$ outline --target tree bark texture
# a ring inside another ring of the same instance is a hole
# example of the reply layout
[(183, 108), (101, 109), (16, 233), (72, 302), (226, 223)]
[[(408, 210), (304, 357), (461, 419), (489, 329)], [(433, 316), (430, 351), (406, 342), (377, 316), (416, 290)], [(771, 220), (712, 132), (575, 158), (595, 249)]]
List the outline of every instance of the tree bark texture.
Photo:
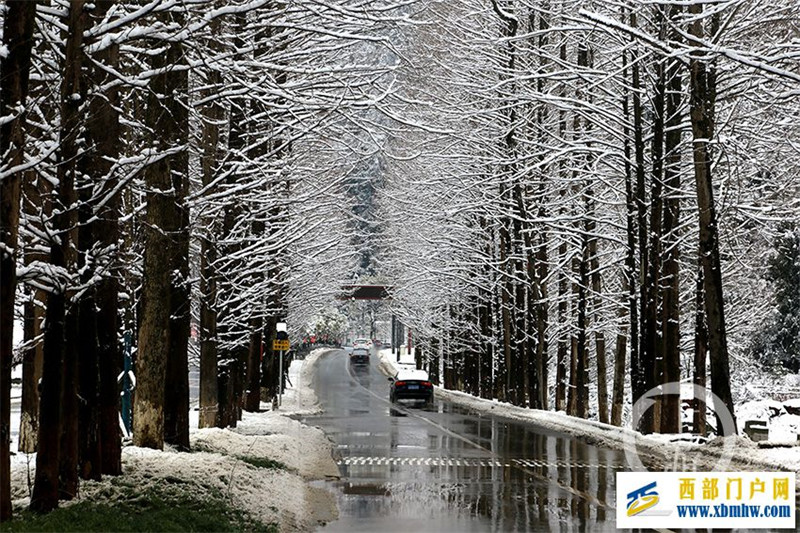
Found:
[[(184, 229), (189, 218), (184, 203), (187, 174), (180, 158), (163, 158), (145, 168), (144, 174), (147, 193), (144, 263), (141, 300), (141, 323), (139, 331), (137, 368), (138, 379), (134, 407), (134, 442), (137, 446), (162, 449), (166, 433), (177, 445), (183, 442), (183, 421), (177, 411), (184, 408), (183, 398), (188, 388), (185, 358), (185, 344), (189, 335), (183, 314), (188, 312), (188, 301), (183, 268), (187, 243)], [(156, 46), (165, 46), (166, 52), (152, 55), (150, 67), (160, 72), (151, 81), (151, 90), (148, 96), (145, 123), (153, 132), (155, 149), (160, 152), (173, 148), (184, 139), (185, 113), (179, 100), (185, 92), (185, 73), (175, 69), (183, 60), (182, 44), (156, 42)], [(160, 13), (158, 18), (165, 23), (176, 21), (179, 16), (169, 13)], [(170, 406), (170, 427), (166, 428), (165, 411)], [(166, 398), (165, 385), (172, 392), (168, 403)]]
[[(169, 254), (171, 276), (170, 281), (170, 330), (169, 339), (170, 347), (167, 358), (165, 401), (165, 420), (164, 437), (166, 442), (184, 450), (189, 450), (189, 417), (188, 346), (190, 331), (190, 306), (191, 292), (189, 284), (189, 208), (186, 203), (189, 187), (189, 156), (187, 147), (189, 140), (188, 94), (188, 72), (182, 43), (171, 42), (167, 52), (167, 63), (176, 67), (169, 75), (166, 81), (166, 93), (173, 96), (163, 101), (173, 124), (169, 139), (170, 145), (184, 148), (173, 156), (170, 169), (174, 201), (169, 204), (169, 214), (164, 223), (172, 238)], [(174, 12), (172, 17), (175, 22), (183, 23), (183, 15)]]
[[(682, 118), (680, 109), (682, 89), (681, 64), (673, 57), (667, 67), (666, 115), (664, 185), (663, 235), (662, 302), (662, 333), (663, 383), (680, 382), (680, 271), (679, 264), (680, 254), (679, 239), (681, 186), (680, 177), (680, 164), (681, 156), (679, 149), (682, 133), (681, 128)], [(680, 420), (680, 396), (670, 395), (662, 398), (661, 426), (660, 431), (664, 433), (679, 433), (681, 429)], [(681, 11), (679, 7), (671, 6), (666, 16), (672, 23), (672, 27), (676, 27)], [(674, 30), (669, 33), (672, 41), (678, 40), (678, 33)]]
[[(638, 349), (631, 356), (631, 368), (632, 398), (633, 404), (647, 392), (649, 380), (648, 373), (652, 371), (652, 367), (646, 365), (643, 355), (645, 341), (644, 322), (643, 316), (647, 298), (647, 293), (645, 281), (646, 275), (648, 234), (644, 158), (644, 138), (643, 111), (640, 94), (642, 89), (639, 66), (640, 54), (635, 51), (631, 57), (632, 101), (635, 172), (636, 176), (634, 194), (636, 205), (636, 226), (638, 230), (638, 239), (639, 265), (637, 281), (633, 286), (639, 288), (639, 304), (641, 311), (638, 315)], [(631, 14), (631, 26), (636, 26), (636, 16)], [(632, 341), (632, 351), (635, 346)]]
[(260, 405), (260, 375), (262, 348), (263, 340), (261, 330), (251, 332), (248, 353), (246, 372), (246, 386), (244, 402), (244, 409), (251, 412), (258, 412)]
[[(10, 406), (14, 308), (16, 289), (16, 252), (18, 244), (18, 234), (22, 172), (12, 172), (0, 181), (0, 404), (0, 492), (0, 521), (10, 520), (12, 513), (10, 483)], [(25, 0), (7, 0), (6, 5), (7, 11), (4, 18), (3, 44), (9, 53), (0, 65), (0, 117), (17, 116), (0, 125), (0, 154), (3, 171), (19, 165), (23, 162), (24, 136), (24, 110), (27, 98), (36, 4)]]
[[(117, 377), (122, 370), (122, 354), (119, 338), (119, 283), (117, 277), (120, 271), (120, 265), (115, 255), (104, 259), (110, 272), (99, 281), (95, 293), (95, 315), (97, 334), (97, 351), (99, 380), (98, 401), (98, 429), (100, 437), (100, 474), (121, 475), (121, 434), (119, 424), (120, 399)], [(119, 89), (112, 84), (106, 85), (113, 77), (104, 69), (92, 69), (92, 81), (95, 92), (90, 99), (86, 130), (90, 150), (87, 156), (87, 174), (103, 184), (100, 197), (105, 203), (99, 206), (92, 224), (97, 247), (101, 250), (117, 250), (120, 233), (121, 197), (117, 189), (119, 181), (112, 172), (112, 163), (120, 154)], [(119, 65), (119, 44), (113, 44), (96, 54), (95, 60), (116, 70)], [(95, 20), (102, 20), (110, 8), (115, 4), (114, 0), (97, 0), (92, 15)]]
[[(39, 417), (40, 381), (42, 377), (43, 361), (43, 344), (42, 340), (47, 292), (39, 287), (32, 287), (24, 308), (24, 341), (27, 347), (23, 355), (23, 374), (19, 439), (19, 451), (26, 453), (35, 453), (37, 448), (39, 425)], [(53, 187), (50, 181), (42, 177), (34, 169), (26, 174), (23, 184), (23, 204), (22, 209), (28, 219), (28, 224), (34, 225), (37, 232), (43, 232), (44, 220), (52, 216), (51, 199)], [(49, 254), (36, 244), (36, 239), (31, 236), (25, 244), (24, 257), (25, 266), (30, 268), (35, 262), (48, 263)]]
[[(636, 264), (638, 234), (637, 222), (638, 206), (632, 161), (631, 140), (631, 130), (626, 126), (624, 135), (626, 215), (626, 231), (627, 241), (624, 269), (622, 274), (627, 306), (628, 321), (630, 334), (631, 385), (633, 390), (634, 402), (636, 397), (636, 380), (639, 375), (639, 311), (637, 297), (637, 284), (640, 280)], [(612, 405), (611, 424), (621, 425), (624, 394), (627, 338), (623, 329), (618, 336), (616, 346), (614, 388)], [(623, 114), (628, 122), (631, 118), (629, 90), (622, 97)], [(628, 79), (628, 52), (622, 52), (623, 78)], [(620, 311), (620, 319), (625, 313), (624, 306)]]
[[(210, 215), (201, 217), (207, 232), (201, 236), (200, 273), (200, 409), (199, 428), (216, 427), (218, 420), (217, 349), (218, 345), (217, 328), (217, 274), (216, 270), (217, 246), (215, 235), (219, 225)], [(203, 152), (201, 160), (202, 182), (204, 188), (209, 186), (216, 176), (221, 158), (219, 146), (220, 138), (220, 123), (224, 117), (224, 110), (218, 102), (212, 101), (201, 112), (204, 119), (202, 127), (203, 137)], [(204, 95), (208, 97), (222, 85), (222, 74), (217, 70), (212, 68), (208, 73), (207, 82), (210, 88)], [(220, 27), (219, 22), (212, 22), (212, 34), (216, 34)]]
[[(699, 241), (701, 262), (703, 267), (705, 308), (711, 368), (711, 388), (723, 405), (715, 405), (716, 413), (726, 409), (735, 417), (730, 382), (729, 358), (728, 351), (717, 219), (713, 196), (712, 159), (709, 145), (714, 136), (715, 118), (716, 82), (714, 66), (698, 53), (693, 53), (690, 62), (690, 114), (693, 136), (693, 155), (699, 217)], [(702, 17), (691, 23), (690, 34), (699, 39), (705, 36)], [(688, 11), (693, 15), (702, 15), (703, 7), (699, 4), (692, 4)], [(736, 431), (736, 423), (734, 418), (734, 435)]]
[[(661, 329), (659, 321), (660, 317), (660, 295), (659, 286), (661, 279), (661, 244), (663, 239), (662, 228), (663, 199), (664, 127), (665, 74), (663, 64), (659, 61), (656, 66), (656, 78), (654, 82), (652, 139), (652, 170), (650, 204), (649, 241), (646, 246), (646, 263), (643, 267), (645, 274), (643, 286), (642, 315), (642, 339), (640, 363), (644, 374), (644, 390), (648, 391), (661, 382), (659, 343)], [(660, 396), (653, 407), (644, 412), (639, 424), (639, 430), (644, 433), (653, 433), (659, 426)]]
[[(60, 248), (63, 258), (63, 266), (71, 273), (81, 266), (78, 251), (80, 247), (80, 233), (77, 224), (80, 220), (80, 206), (77, 210), (73, 207), (80, 201), (76, 186), (81, 185), (83, 157), (79, 156), (78, 145), (80, 130), (85, 122), (83, 107), (86, 99), (87, 83), (84, 72), (83, 35), (90, 23), (85, 0), (71, 0), (70, 4), (61, 93), (61, 122), (59, 164), (58, 168), (60, 209), (62, 213), (55, 215), (62, 219), (60, 243), (54, 243), (54, 247)], [(86, 293), (79, 296), (66, 285), (64, 330), (62, 344), (55, 349), (62, 349), (61, 442), (59, 452), (59, 499), (70, 500), (77, 496), (79, 481), (79, 457), (80, 375), (79, 371), (81, 352), (80, 313)], [(48, 303), (47, 314), (49, 318), (50, 307)], [(45, 338), (45, 350), (49, 349)], [(48, 387), (43, 379), (43, 388)]]
[[(46, 512), (55, 508), (59, 498), (71, 500), (78, 492), (78, 363), (77, 340), (79, 304), (73, 301), (68, 279), (58, 279), (57, 285), (47, 298), (46, 321), (43, 351), (44, 358), (40, 407), (40, 427), (36, 473), (30, 507), (36, 512)], [(82, 71), (82, 54), (83, 32), (86, 22), (83, 0), (71, 0), (69, 8), (67, 34), (61, 91), (61, 119), (57, 197), (54, 203), (53, 227), (58, 239), (51, 243), (50, 257), (52, 266), (74, 273), (76, 267), (77, 223), (75, 179), (78, 171), (77, 138), (82, 120), (81, 107), (86, 94)]]
[[(587, 221), (588, 249), (591, 286), (593, 295), (592, 305), (595, 323), (600, 324), (598, 315), (602, 306), (601, 291), (601, 281), (598, 246), (598, 240), (596, 231), (594, 195), (590, 187), (587, 197), (590, 204)], [(609, 417), (606, 347), (605, 336), (601, 325), (595, 329), (595, 351), (597, 374), (598, 400), (598, 417), (601, 423), (609, 423)]]
[[(24, 338), (28, 346), (23, 355), (23, 370), (19, 441), (18, 450), (23, 453), (35, 453), (38, 439), (39, 419), (39, 383), (42, 376), (43, 357), (42, 344), (40, 337), (42, 333), (42, 324), (44, 317), (44, 302), (46, 298), (46, 292), (39, 290), (34, 290), (25, 304), (24, 315)], [(26, 252), (26, 263), (30, 256)]]
[[(704, 279), (702, 261), (698, 259), (698, 269), (695, 293), (695, 332), (693, 384), (705, 388), (707, 387), (707, 367), (706, 363), (708, 352), (708, 334), (705, 316)], [(702, 436), (707, 434), (706, 406), (705, 399), (695, 399), (693, 417), (693, 431)]]

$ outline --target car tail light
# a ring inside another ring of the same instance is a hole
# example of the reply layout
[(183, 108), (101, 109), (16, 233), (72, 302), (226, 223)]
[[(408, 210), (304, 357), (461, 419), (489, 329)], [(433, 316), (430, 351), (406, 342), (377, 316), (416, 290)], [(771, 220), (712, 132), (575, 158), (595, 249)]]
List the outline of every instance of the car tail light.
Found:
[(424, 381), (423, 380), (422, 385), (426, 387), (431, 387), (432, 385), (432, 383), (428, 381)]
[(395, 384), (395, 386), (405, 386), (406, 384), (406, 382), (404, 381), (396, 381)]

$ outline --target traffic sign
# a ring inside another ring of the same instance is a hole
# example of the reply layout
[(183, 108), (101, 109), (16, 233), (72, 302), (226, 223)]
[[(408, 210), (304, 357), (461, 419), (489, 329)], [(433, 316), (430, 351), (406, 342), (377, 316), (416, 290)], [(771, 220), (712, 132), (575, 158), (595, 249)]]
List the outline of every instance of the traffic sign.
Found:
[(290, 348), (290, 342), (287, 338), (286, 340), (274, 339), (273, 342), (273, 351), (288, 351)]

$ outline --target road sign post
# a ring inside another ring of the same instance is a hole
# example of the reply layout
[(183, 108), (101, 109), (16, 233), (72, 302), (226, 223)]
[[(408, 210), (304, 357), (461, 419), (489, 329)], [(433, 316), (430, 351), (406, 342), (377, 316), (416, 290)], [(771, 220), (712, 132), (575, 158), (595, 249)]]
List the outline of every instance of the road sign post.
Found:
[(278, 400), (277, 404), (279, 408), (282, 402), (283, 386), (283, 360), (284, 352), (289, 350), (290, 346), (290, 342), (288, 338), (287, 325), (283, 322), (278, 322), (276, 325), (276, 337), (273, 343), (273, 350), (279, 350), (279, 364), (278, 387)]

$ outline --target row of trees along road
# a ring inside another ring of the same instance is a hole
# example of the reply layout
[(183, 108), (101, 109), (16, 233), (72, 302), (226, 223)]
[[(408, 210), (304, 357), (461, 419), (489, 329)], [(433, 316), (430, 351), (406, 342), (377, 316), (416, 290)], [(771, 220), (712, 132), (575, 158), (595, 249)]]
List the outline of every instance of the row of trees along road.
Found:
[[(791, 0), (650, 1), (562, 0), (365, 1), (167, 0), (138, 1), (6, 0), (4, 4), (0, 123), (0, 228), (2, 263), (0, 301), (0, 519), (9, 518), (9, 406), (15, 302), (22, 311), (23, 414), (20, 437), (22, 451), (39, 451), (31, 508), (45, 512), (77, 492), (79, 479), (120, 473), (120, 437), (116, 419), (123, 333), (131, 333), (138, 382), (134, 410), (134, 444), (188, 447), (188, 358), (200, 358), (200, 424), (235, 425), (241, 406), (257, 408), (260, 388), (268, 400), (278, 382), (269, 345), (279, 316), (293, 327), (306, 323), (359, 271), (394, 287), (393, 309), (409, 327), (433, 376), (447, 386), (489, 398), (623, 424), (625, 407), (654, 385), (679, 379), (708, 384), (731, 409), (736, 384), (750, 377), (749, 339), (773, 304), (763, 276), (774, 237), (782, 222), (798, 220), (799, 4)], [(658, 402), (638, 428), (646, 432), (679, 430), (678, 397)], [(700, 409), (694, 429), (705, 431), (704, 410)], [(188, 342), (194, 320), (200, 342)]]
[[(386, 141), (392, 157), (382, 209), (387, 222), (385, 263), (396, 287), (396, 312), (415, 330), (425, 365), (450, 388), (534, 408), (558, 410), (619, 425), (627, 415), (623, 409), (656, 385), (682, 380), (710, 387), (729, 411), (733, 408), (732, 380), (742, 385), (756, 379), (749, 339), (771, 312), (772, 296), (764, 278), (772, 243), (783, 221), (798, 220), (798, 121), (800, 7), (796, 2), (755, 0), (707, 2), (528, 0), (469, 0), (462, 2), (429, 2), (425, 26), (418, 26), (408, 54), (419, 62), (404, 71), (404, 125), (427, 124), (428, 129), (410, 128)], [(678, 432), (681, 426), (678, 396), (663, 397), (640, 422), (641, 431)], [(695, 430), (706, 430), (705, 409), (696, 409)]]
[[(335, 236), (348, 228), (342, 167), (326, 139), (344, 139), (354, 129), (364, 129), (359, 112), (380, 99), (388, 69), (363, 60), (364, 42), (373, 49), (388, 45), (385, 28), (402, 23), (404, 17), (391, 2), (270, 2), (263, 0), (162, 0), (121, 2), (109, 0), (7, 0), (3, 5), (1, 142), (2, 238), (0, 418), (0, 520), (11, 518), (10, 465), (10, 398), (12, 366), (20, 356), (24, 370), (20, 451), (38, 453), (30, 508), (45, 513), (78, 493), (79, 480), (121, 474), (118, 377), (122, 368), (123, 338), (131, 339), (137, 381), (133, 412), (133, 443), (152, 448), (189, 447), (189, 359), (200, 358), (200, 427), (235, 425), (242, 409), (255, 410), (275, 393), (278, 369), (270, 347), (277, 319), (286, 317), (291, 302), (294, 325), (304, 324), (323, 300), (331, 298), (340, 283), (356, 259)], [(23, 339), (13, 339), (16, 301), (24, 327)], [(196, 342), (189, 342), (193, 322), (199, 324)]]

